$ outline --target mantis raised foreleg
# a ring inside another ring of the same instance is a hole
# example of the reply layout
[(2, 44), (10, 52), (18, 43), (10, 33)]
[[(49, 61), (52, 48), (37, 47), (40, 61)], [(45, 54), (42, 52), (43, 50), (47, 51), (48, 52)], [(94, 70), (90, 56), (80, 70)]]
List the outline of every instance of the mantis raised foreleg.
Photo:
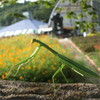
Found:
[(19, 62), (13, 66), (11, 67), (10, 72), (9, 70), (7, 77), (6, 75), (6, 79), (11, 73), (11, 72), (14, 67), (18, 66), (17, 72), (16, 72), (14, 76), (16, 76), (19, 70), (23, 65), (27, 63), (34, 58), (40, 49), (42, 47), (40, 46), (42, 45), (38, 46), (32, 54), (33, 55), (31, 55), (27, 58), (24, 60), (20, 62)]

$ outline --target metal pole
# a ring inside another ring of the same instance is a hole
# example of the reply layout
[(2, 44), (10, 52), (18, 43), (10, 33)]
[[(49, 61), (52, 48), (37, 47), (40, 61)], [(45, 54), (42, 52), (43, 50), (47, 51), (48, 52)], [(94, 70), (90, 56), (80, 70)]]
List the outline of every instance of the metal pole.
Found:
[(49, 25), (50, 27), (51, 19), (53, 16), (53, 14), (60, 3), (61, 0), (59, 0), (55, 6), (51, 14), (48, 22), (48, 27)]

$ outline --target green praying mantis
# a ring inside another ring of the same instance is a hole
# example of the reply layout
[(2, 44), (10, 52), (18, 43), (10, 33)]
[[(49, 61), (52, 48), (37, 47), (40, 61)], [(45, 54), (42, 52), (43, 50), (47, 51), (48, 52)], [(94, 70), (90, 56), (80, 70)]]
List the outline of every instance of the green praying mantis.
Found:
[(13, 68), (14, 67), (18, 66), (17, 73), (16, 71), (15, 77), (22, 65), (23, 67), (23, 64), (27, 64), (27, 62), (28, 62), (34, 58), (37, 54), (38, 52), (41, 48), (42, 47), (44, 47), (50, 51), (57, 57), (61, 59), (62, 63), (62, 64), (54, 74), (52, 77), (53, 84), (54, 84), (54, 80), (55, 76), (59, 73), (57, 72), (61, 72), (61, 73), (63, 76), (66, 82), (68, 83), (68, 81), (62, 70), (63, 70), (63, 69), (65, 66), (67, 64), (69, 68), (70, 68), (77, 73), (82, 76), (86, 76), (85, 75), (92, 77), (100, 78), (100, 75), (96, 73), (82, 65), (73, 60), (72, 60), (69, 58), (62, 55), (54, 50), (44, 43), (39, 40), (33, 39), (32, 42), (33, 44), (35, 42), (40, 44), (30, 56), (24, 60), (19, 62), (13, 66), (11, 68), (7, 76), (5, 77), (8, 77), (10, 75)]

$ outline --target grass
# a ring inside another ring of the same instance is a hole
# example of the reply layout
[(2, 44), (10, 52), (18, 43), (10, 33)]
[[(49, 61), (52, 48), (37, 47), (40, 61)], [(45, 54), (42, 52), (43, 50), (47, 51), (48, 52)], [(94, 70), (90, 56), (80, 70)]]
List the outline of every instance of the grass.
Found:
[(96, 51), (98, 52), (92, 52), (88, 53), (88, 56), (96, 63), (97, 67), (100, 67), (100, 52)]
[(72, 40), (82, 51), (86, 54), (96, 63), (97, 67), (100, 67), (100, 36), (90, 36), (86, 37), (85, 38), (83, 37), (73, 37)]
[[(31, 45), (30, 43), (33, 38), (39, 39), (40, 40), (48, 45), (55, 50), (63, 55), (65, 55), (70, 58), (74, 59), (74, 57), (69, 49), (67, 51), (67, 49), (65, 50), (58, 42), (56, 38), (49, 37), (44, 35), (40, 36), (23, 35), (19, 35), (19, 36), (7, 38), (2, 38), (0, 41), (0, 73), (1, 79), (5, 79), (5, 77), (8, 73), (9, 69), (18, 62), (24, 59), (32, 54), (35, 49), (38, 45), (39, 44), (35, 43)], [(9, 80), (19, 80), (23, 81), (40, 82), (52, 82), (52, 77), (56, 70), (61, 66), (62, 62), (61, 60), (54, 56), (51, 52), (44, 48), (42, 48), (39, 52), (35, 59), (31, 61), (27, 64), (21, 67), (20, 71), (18, 72), (17, 76), (14, 77), (14, 73), (16, 72), (17, 68), (17, 67), (14, 68), (12, 73), (10, 77), (6, 78)], [(85, 80), (85, 78), (81, 76), (80, 76), (68, 68), (67, 69), (67, 64), (64, 70), (63, 70), (69, 82), (81, 82)], [(57, 77), (55, 79), (56, 82), (64, 83), (65, 81), (60, 73), (59, 73)], [(84, 64), (86, 63), (81, 61), (83, 65)]]

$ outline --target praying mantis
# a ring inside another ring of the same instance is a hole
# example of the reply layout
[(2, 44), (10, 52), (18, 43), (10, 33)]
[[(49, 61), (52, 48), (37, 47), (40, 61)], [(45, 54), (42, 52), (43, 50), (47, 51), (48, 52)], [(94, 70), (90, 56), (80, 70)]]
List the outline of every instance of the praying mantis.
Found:
[(8, 77), (10, 75), (13, 68), (14, 67), (19, 66), (15, 75), (16, 75), (23, 64), (27, 64), (27, 62), (28, 62), (34, 58), (37, 54), (38, 52), (41, 48), (42, 47), (44, 47), (54, 54), (54, 55), (60, 59), (61, 59), (62, 63), (62, 64), (54, 74), (52, 77), (53, 84), (54, 84), (54, 80), (55, 76), (59, 73), (57, 72), (61, 72), (62, 75), (67, 83), (68, 83), (68, 81), (62, 70), (63, 70), (63, 69), (65, 66), (67, 64), (69, 68), (70, 68), (77, 73), (82, 76), (85, 76), (86, 75), (91, 77), (100, 78), (100, 75), (96, 73), (82, 65), (71, 59), (63, 55), (62, 55), (54, 50), (44, 43), (39, 40), (35, 39), (33, 39), (32, 42), (33, 44), (35, 42), (39, 44), (39, 45), (32, 54), (33, 55), (31, 55), (27, 58), (24, 60), (19, 62), (13, 66), (11, 68), (7, 76), (5, 77)]

